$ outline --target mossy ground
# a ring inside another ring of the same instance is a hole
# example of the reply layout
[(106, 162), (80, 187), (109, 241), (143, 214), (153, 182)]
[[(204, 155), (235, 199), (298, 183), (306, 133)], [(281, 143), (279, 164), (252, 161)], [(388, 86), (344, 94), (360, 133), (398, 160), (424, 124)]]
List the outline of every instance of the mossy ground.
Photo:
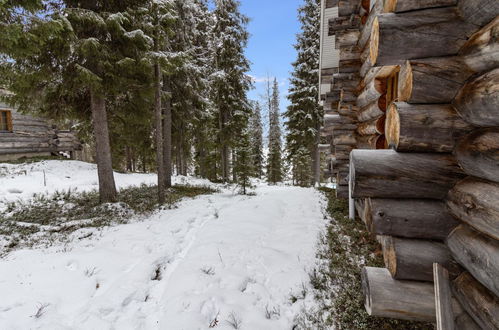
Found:
[(297, 320), (295, 329), (317, 329), (374, 330), (383, 329), (392, 330), (435, 329), (432, 324), (419, 323), (372, 317), (367, 314), (364, 308), (364, 299), (361, 286), (361, 269), (365, 266), (382, 267), (384, 266), (381, 248), (374, 238), (367, 231), (362, 221), (358, 219), (354, 221), (348, 218), (348, 202), (336, 199), (334, 189), (320, 188), (328, 201), (327, 214), (328, 223), (325, 231), (320, 237), (317, 254), (318, 262), (316, 266), (310, 273), (310, 282), (313, 288), (316, 306), (312, 308), (305, 308)]
[(30, 201), (20, 201), (9, 203), (5, 211), (0, 212), (0, 243), (4, 240), (4, 247), (0, 244), (0, 254), (5, 254), (13, 249), (25, 246), (32, 246), (38, 243), (49, 244), (54, 241), (64, 240), (70, 234), (82, 228), (99, 228), (115, 224), (125, 223), (134, 218), (144, 218), (160, 208), (173, 208), (182, 199), (215, 192), (212, 188), (186, 185), (178, 185), (168, 190), (165, 205), (157, 205), (157, 186), (146, 185), (121, 189), (118, 194), (118, 202), (111, 204), (100, 204), (97, 191), (79, 193), (72, 191), (57, 192), (52, 195), (35, 195)]

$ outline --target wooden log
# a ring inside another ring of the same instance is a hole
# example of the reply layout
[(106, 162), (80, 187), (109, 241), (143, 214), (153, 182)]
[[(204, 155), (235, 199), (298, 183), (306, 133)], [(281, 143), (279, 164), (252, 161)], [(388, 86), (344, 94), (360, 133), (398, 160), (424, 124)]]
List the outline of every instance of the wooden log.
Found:
[(385, 265), (394, 279), (404, 280), (427, 281), (433, 282), (433, 263), (437, 262), (447, 268), (454, 277), (458, 275), (461, 271), (459, 265), (453, 260), (449, 250), (444, 243), (432, 241), (415, 239), (401, 238), (386, 236), (383, 243), (383, 252)]
[(474, 125), (484, 127), (488, 127), (499, 126), (499, 67), (467, 83), (460, 91), (453, 104), (458, 112), (465, 120)]
[(345, 0), (339, 0), (338, 3), (338, 13), (340, 17), (345, 16), (349, 16), (353, 14), (358, 12), (359, 8), (359, 5), (357, 1)]
[(341, 98), (341, 90), (331, 90), (331, 91), (326, 93), (325, 96), (326, 96), (325, 101), (325, 103), (330, 103), (339, 102)]
[(451, 155), (443, 154), (399, 153), (392, 150), (353, 150), (351, 154), (351, 175), (353, 194), (353, 198), (420, 198), (443, 199), (458, 180), (463, 178), (464, 174), (455, 160)]
[(459, 223), (447, 210), (444, 202), (436, 200), (424, 199), (374, 199), (368, 198), (365, 203), (365, 219), (368, 230), (375, 235), (381, 235), (401, 237), (440, 240), (444, 240), (449, 234)]
[(348, 30), (338, 31), (336, 34), (336, 48), (340, 50), (340, 47), (352, 46), (356, 46), (359, 36), (360, 33), (358, 29), (351, 29), (353, 30)]
[(393, 279), (387, 269), (381, 268), (365, 267), (362, 271), (362, 287), (365, 298), (365, 307), (368, 314), (374, 316), (392, 318), (416, 321), (422, 321), (435, 322), (435, 312), (434, 289), (432, 283), (412, 281), (402, 281)]
[(325, 114), (324, 117), (324, 123), (326, 124), (337, 123), (341, 123), (343, 122), (342, 117), (338, 114)]
[(402, 13), (387, 13), (378, 15), (373, 23), (369, 45), (370, 53), (370, 63), (375, 66), (400, 64), (409, 59), (455, 55), (477, 29), (475, 25), (464, 22), (455, 7), (445, 7), (443, 8), (435, 8)]
[(370, 82), (369, 82), (365, 88), (357, 98), (357, 107), (362, 108), (379, 99), (382, 95), (386, 93), (387, 86), (386, 85), (386, 81), (379, 79), (374, 79)]
[(461, 225), (454, 229), (447, 239), (447, 244), (455, 259), (472, 274), (474, 278), (491, 291), (497, 296), (499, 296), (499, 241), (486, 236), (472, 229), (466, 225)]
[(499, 184), (481, 180), (470, 177), (461, 181), (449, 192), (447, 200), (447, 206), (452, 214), (478, 231), (494, 239), (499, 240)]
[(358, 111), (358, 108), (352, 105), (348, 104), (343, 104), (343, 103), (339, 105), (338, 109), (337, 109), (339, 114), (342, 116), (356, 118), (356, 115)]
[(360, 17), (359, 17), (355, 15), (354, 16), (346, 17), (347, 16), (333, 18), (329, 20), (329, 35), (333, 35), (338, 31), (351, 29), (356, 27), (359, 26), (360, 22)]
[(360, 123), (357, 128), (357, 133), (360, 135), (377, 135), (384, 134), (385, 129), (385, 125), (386, 115), (385, 117), (384, 115), (380, 117), (368, 122)]
[(360, 110), (357, 114), (357, 118), (359, 122), (364, 122), (369, 121), (382, 116), (385, 114), (385, 111), (381, 109), (380, 103), (380, 99), (374, 101), (366, 106), (360, 109)]
[(333, 140), (333, 144), (336, 145), (356, 145), (357, 143), (355, 136), (352, 134), (335, 134)]
[(458, 143), (455, 152), (458, 162), (467, 174), (492, 181), (499, 182), (499, 128), (489, 128), (487, 129), (480, 129), (475, 131), (468, 135)]
[(362, 63), (361, 63), (360, 59), (354, 59), (344, 60), (340, 59), (339, 64), (339, 69), (338, 69), (340, 73), (358, 73), (359, 69), (360, 68)]
[(377, 149), (377, 143), (379, 136), (380, 135), (372, 135), (370, 136), (358, 136), (357, 139), (357, 148), (360, 149)]
[(453, 6), (457, 4), (457, 0), (382, 0), (384, 7), (383, 9), (385, 13), (393, 12), (397, 13), (416, 10), (449, 6)]
[(387, 111), (385, 132), (387, 140), (389, 146), (401, 152), (452, 152), (456, 144), (457, 140), (472, 130), (472, 126), (463, 120), (451, 105), (441, 105), (437, 104), (425, 105), (420, 105), (410, 104), (403, 102), (395, 102), (390, 104)]
[(452, 294), (450, 286), (449, 272), (445, 267), (437, 263), (433, 263), (433, 270), (435, 297), (437, 330), (452, 330), (456, 329), (455, 323), (455, 319), (452, 307)]
[(458, 8), (460, 13), (466, 21), (479, 26), (483, 26), (487, 24), (499, 15), (499, 1), (481, 0), (458, 0)]
[(452, 282), (452, 290), (456, 298), (464, 309), (473, 319), (479, 326), (482, 329), (499, 329), (499, 298), (492, 293), (475, 279), (473, 277), (470, 273), (464, 272)]
[(379, 0), (372, 0), (376, 2), (375, 3), (373, 7), (370, 11), (368, 17), (359, 37), (358, 45), (360, 49), (364, 49), (371, 35), (371, 31), (373, 23), (376, 17), (383, 12), (383, 1)]
[(398, 100), (410, 103), (451, 103), (458, 91), (471, 76), (475, 74), (489, 71), (492, 69), (499, 67), (499, 45), (496, 41), (499, 37), (499, 17), (493, 22), (474, 34), (466, 43), (460, 51), (460, 56), (446, 57), (441, 57), (422, 59), (416, 59), (408, 61), (401, 67), (399, 75)]
[(410, 103), (425, 103), (429, 104), (440, 103), (451, 103), (464, 83), (474, 72), (465, 65), (463, 57), (438, 57), (436, 58), (418, 59), (407, 61), (401, 67), (399, 75), (398, 100)]
[(338, 184), (336, 188), (336, 197), (339, 199), (348, 199), (349, 189), (348, 185), (340, 185)]

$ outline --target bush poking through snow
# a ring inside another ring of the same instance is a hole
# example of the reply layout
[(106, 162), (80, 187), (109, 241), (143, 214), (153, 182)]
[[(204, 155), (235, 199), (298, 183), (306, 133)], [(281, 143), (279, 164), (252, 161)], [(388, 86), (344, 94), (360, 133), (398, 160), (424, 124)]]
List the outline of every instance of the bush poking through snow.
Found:
[[(0, 213), (0, 239), (3, 237), (17, 243), (4, 246), (0, 245), (0, 256), (15, 247), (31, 246), (42, 242), (50, 246), (56, 239), (63, 240), (75, 231), (84, 228), (97, 228), (121, 223), (125, 223), (135, 217), (139, 218), (146, 217), (158, 209), (157, 198), (157, 187), (149, 184), (123, 189), (119, 192), (117, 204), (100, 204), (97, 191), (78, 193), (72, 190), (58, 191), (51, 195), (37, 194), (31, 200), (8, 203), (6, 210)], [(210, 194), (216, 192), (211, 188), (203, 186), (199, 187), (186, 185), (172, 187), (168, 192), (167, 207), (173, 207), (184, 198), (190, 198), (205, 194)]]
[(40, 303), (37, 307), (37, 311), (36, 312), (32, 317), (36, 318), (37, 319), (41, 318), (41, 317), (45, 314), (46, 310), (50, 304), (46, 303), (44, 304)]
[(270, 320), (273, 319), (279, 319), (281, 315), (280, 308), (279, 306), (273, 306), (271, 307), (268, 303), (265, 308), (265, 317)]
[(208, 266), (201, 268), (201, 271), (205, 274), (211, 276), (215, 275), (215, 271), (213, 267), (206, 267)]
[(229, 323), (235, 330), (240, 329), (242, 325), (242, 321), (239, 317), (235, 312), (231, 312), (228, 317), (227, 323)]

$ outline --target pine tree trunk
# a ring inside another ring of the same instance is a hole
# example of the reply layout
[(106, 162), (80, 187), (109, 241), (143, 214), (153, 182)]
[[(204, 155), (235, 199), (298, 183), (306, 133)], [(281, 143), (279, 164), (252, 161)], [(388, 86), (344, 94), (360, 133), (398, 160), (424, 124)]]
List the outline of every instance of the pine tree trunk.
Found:
[(320, 179), (321, 175), (320, 170), (321, 170), (319, 145), (320, 143), (320, 123), (317, 123), (316, 128), (317, 131), (313, 151), (313, 169), (314, 183), (313, 181), (314, 186), (316, 185), (320, 185)]
[(158, 201), (160, 205), (165, 203), (165, 173), (163, 153), (163, 129), (162, 125), (163, 121), (162, 115), (161, 94), (161, 82), (162, 78), (161, 69), (158, 62), (154, 65), (155, 83), (155, 123), (156, 137), (155, 135), (156, 143), (156, 159), (157, 163), (158, 183)]
[[(163, 160), (164, 168), (165, 176), (164, 174), (165, 186), (167, 188), (172, 188), (172, 115), (171, 102), (170, 95), (168, 95), (168, 100), (167, 100), (163, 109)], [(170, 92), (169, 87), (165, 87), (165, 91), (169, 94), (168, 92)]]
[(94, 91), (91, 91), (91, 106), (93, 126), (96, 150), (96, 159), (98, 172), (99, 188), (100, 201), (103, 203), (112, 202), (116, 201), (117, 195), (112, 165), (111, 149), (110, 144), (108, 122), (105, 100), (104, 96), (99, 94)]

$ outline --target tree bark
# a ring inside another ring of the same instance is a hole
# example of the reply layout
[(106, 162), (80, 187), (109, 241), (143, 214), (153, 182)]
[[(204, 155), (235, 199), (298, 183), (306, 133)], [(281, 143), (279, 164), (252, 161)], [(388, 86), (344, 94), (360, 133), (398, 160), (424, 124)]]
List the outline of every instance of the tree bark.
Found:
[(167, 84), (164, 84), (164, 89), (166, 93), (167, 99), (163, 111), (163, 157), (165, 177), (165, 188), (172, 188), (172, 118), (171, 95), (171, 91)]
[(117, 194), (112, 164), (112, 159), (109, 135), (108, 121), (105, 102), (105, 97), (96, 91), (90, 90), (91, 100), (92, 121), (95, 140), (97, 169), (98, 170), (99, 190), (100, 201), (104, 203), (116, 202), (117, 198)]
[[(434, 8), (396, 14), (392, 13), (381, 14), (374, 20), (369, 44), (370, 54), (368, 61), (374, 66), (378, 66), (402, 64), (406, 60), (420, 58), (455, 55), (473, 33), (477, 31), (477, 26), (464, 22), (460, 16), (456, 7), (445, 7), (443, 8)], [(444, 35), (440, 31), (445, 31)]]
[(372, 234), (379, 235), (383, 235), (412, 238), (444, 240), (454, 228), (458, 226), (459, 222), (447, 211), (445, 203), (441, 201), (426, 199), (367, 199), (365, 202), (364, 213), (364, 217), (367, 227)]
[(490, 127), (499, 126), (499, 67), (467, 83), (460, 91), (453, 103), (458, 113), (467, 121), (475, 126)]
[(425, 198), (440, 199), (445, 198), (448, 192), (463, 175), (462, 171), (452, 156), (443, 154), (423, 154), (419, 153), (407, 154), (398, 153), (392, 150), (355, 150), (351, 152), (352, 188), (354, 198)]
[(402, 102), (395, 102), (390, 105), (387, 111), (386, 130), (385, 134), (389, 146), (401, 152), (452, 152), (458, 139), (467, 133), (472, 130), (472, 126), (465, 122), (457, 113), (451, 105), (440, 105), (436, 104), (428, 105), (414, 105)]
[(480, 327), (482, 329), (499, 329), (499, 298), (493, 294), (477, 281), (473, 277), (470, 273), (465, 272), (453, 281), (452, 286), (452, 290), (456, 298), (464, 309)]
[(449, 250), (443, 243), (425, 240), (401, 238), (388, 236), (383, 239), (383, 253), (386, 267), (394, 279), (403, 280), (428, 281), (433, 282), (433, 263), (438, 263), (447, 268), (454, 277), (458, 275), (461, 271), (459, 265), (453, 260)]
[(362, 271), (362, 286), (365, 299), (365, 307), (368, 314), (372, 316), (392, 318), (416, 321), (436, 322), (436, 315), (433, 284), (424, 282), (395, 280), (391, 276), (389, 270), (382, 268), (365, 267)]
[(458, 183), (449, 193), (447, 200), (447, 206), (452, 214), (478, 231), (494, 239), (499, 240), (499, 184), (476, 179), (470, 177)]
[[(154, 112), (155, 132), (156, 156), (156, 164), (158, 179), (158, 201), (160, 205), (165, 204), (165, 175), (163, 141), (163, 124), (161, 92), (162, 92), (162, 74), (159, 62), (154, 64), (155, 90)], [(157, 45), (157, 40), (155, 42)]]
[(455, 259), (462, 265), (483, 285), (491, 291), (497, 296), (499, 296), (499, 242), (496, 240), (481, 234), (465, 225), (461, 225), (454, 230), (449, 236), (447, 240), (447, 244)]

